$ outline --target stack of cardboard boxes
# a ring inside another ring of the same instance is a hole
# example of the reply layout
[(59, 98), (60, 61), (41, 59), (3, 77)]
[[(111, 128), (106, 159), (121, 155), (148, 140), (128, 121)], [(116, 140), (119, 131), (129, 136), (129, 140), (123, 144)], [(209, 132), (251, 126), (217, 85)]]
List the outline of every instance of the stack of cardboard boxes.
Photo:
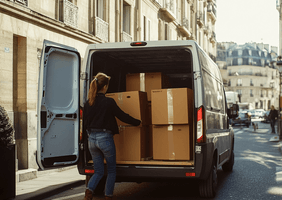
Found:
[(190, 160), (191, 146), (191, 137), (193, 118), (193, 90), (186, 88), (176, 88), (174, 89), (168, 89), (152, 90), (152, 113), (153, 135), (153, 160)]
[(107, 96), (113, 98), (121, 109), (135, 118), (142, 120), (142, 125), (138, 127), (134, 127), (124, 123), (117, 119), (120, 130), (120, 134), (114, 136), (116, 148), (116, 153), (117, 161), (139, 161), (145, 158), (151, 157), (155, 160), (190, 160), (190, 135), (192, 124), (192, 117), (193, 94), (192, 90), (186, 88), (170, 89), (162, 89), (169, 88), (168, 78), (161, 73), (136, 73), (126, 75), (126, 92), (107, 94)]

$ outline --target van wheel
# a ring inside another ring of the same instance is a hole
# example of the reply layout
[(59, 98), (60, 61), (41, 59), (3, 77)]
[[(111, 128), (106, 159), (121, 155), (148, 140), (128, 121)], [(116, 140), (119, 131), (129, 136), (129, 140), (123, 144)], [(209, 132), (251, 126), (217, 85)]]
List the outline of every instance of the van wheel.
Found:
[(222, 167), (223, 171), (227, 172), (231, 172), (233, 170), (234, 160), (234, 151), (232, 148), (231, 156), (229, 160), (230, 161), (228, 161), (222, 165)]
[(217, 178), (217, 167), (214, 159), (212, 164), (212, 168), (210, 172), (209, 177), (208, 176), (207, 180), (202, 180), (199, 185), (199, 192), (201, 197), (207, 198), (211, 198), (215, 197), (216, 193), (217, 183), (218, 179)]

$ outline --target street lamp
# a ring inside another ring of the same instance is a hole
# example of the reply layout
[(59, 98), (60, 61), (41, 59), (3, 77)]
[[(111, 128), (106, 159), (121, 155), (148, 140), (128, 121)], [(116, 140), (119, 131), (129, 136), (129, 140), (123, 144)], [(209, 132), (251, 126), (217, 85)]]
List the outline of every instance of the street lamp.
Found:
[(281, 103), (281, 98), (282, 94), (281, 91), (282, 75), (282, 57), (280, 56), (278, 56), (276, 64), (279, 72), (279, 112), (278, 127), (279, 135), (279, 139), (282, 140), (282, 131), (281, 116), (281, 106), (280, 106), (282, 102)]

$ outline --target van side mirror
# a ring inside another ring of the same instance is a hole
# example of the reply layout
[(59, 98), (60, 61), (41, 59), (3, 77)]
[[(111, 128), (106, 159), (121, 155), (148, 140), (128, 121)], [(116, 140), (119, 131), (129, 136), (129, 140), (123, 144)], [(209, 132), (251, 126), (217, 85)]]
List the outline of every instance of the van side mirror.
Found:
[(229, 108), (227, 109), (227, 113), (229, 118), (237, 118), (239, 114), (239, 105), (238, 104), (234, 104)]

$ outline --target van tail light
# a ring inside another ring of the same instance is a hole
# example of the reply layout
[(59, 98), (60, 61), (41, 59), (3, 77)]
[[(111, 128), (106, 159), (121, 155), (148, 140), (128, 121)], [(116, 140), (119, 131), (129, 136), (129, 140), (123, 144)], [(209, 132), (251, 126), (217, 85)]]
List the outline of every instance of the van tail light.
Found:
[(94, 169), (85, 169), (85, 174), (94, 174)]
[(204, 136), (203, 131), (204, 133), (203, 126), (203, 109), (201, 106), (198, 110), (197, 115), (197, 143), (203, 143), (204, 141)]

